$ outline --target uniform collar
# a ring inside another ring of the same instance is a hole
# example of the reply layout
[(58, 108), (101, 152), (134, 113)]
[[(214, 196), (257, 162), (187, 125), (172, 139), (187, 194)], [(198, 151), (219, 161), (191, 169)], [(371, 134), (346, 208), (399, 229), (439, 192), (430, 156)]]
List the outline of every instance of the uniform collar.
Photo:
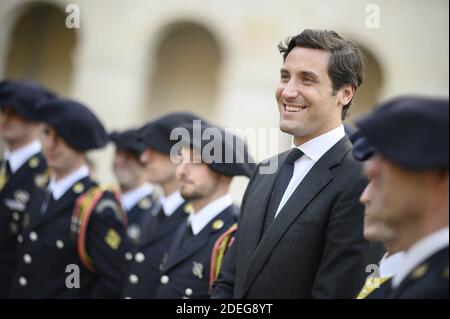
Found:
[(164, 213), (166, 217), (170, 217), (184, 202), (185, 201), (179, 192), (180, 191), (176, 191), (168, 196), (161, 195), (159, 198), (159, 202), (160, 202), (163, 208)]
[(193, 234), (196, 235), (209, 223), (218, 215), (222, 212), (227, 208), (233, 204), (232, 198), (230, 194), (227, 194), (215, 200), (208, 204), (197, 212), (193, 212), (189, 215), (188, 219), (188, 223), (191, 225)]
[(379, 269), (379, 276), (383, 278), (386, 277), (391, 277), (395, 275), (404, 258), (405, 254), (403, 251), (401, 251), (387, 257), (387, 253), (385, 254), (380, 262)]
[(134, 189), (129, 191), (122, 194), (121, 199), (121, 203), (124, 210), (128, 212), (132, 208), (142, 199), (145, 197), (149, 196), (153, 191), (153, 187), (150, 183), (146, 183)]
[(48, 187), (48, 189), (52, 194), (53, 199), (57, 201), (66, 193), (68, 189), (72, 187), (75, 183), (88, 176), (89, 176), (89, 167), (85, 164), (79, 168), (57, 182), (54, 177), (51, 177)]
[(334, 129), (315, 138), (310, 140), (300, 146), (296, 146), (293, 142), (292, 144), (292, 148), (296, 147), (302, 151), (308, 157), (315, 162), (316, 162), (329, 150), (340, 140), (345, 136), (344, 126), (342, 124)]
[(41, 146), (40, 141), (36, 140), (12, 152), (8, 150), (5, 151), (4, 158), (9, 161), (9, 164), (11, 168), (12, 173), (14, 173), (29, 159), (34, 155), (38, 154), (41, 150)]
[(392, 284), (395, 289), (408, 275), (415, 268), (428, 258), (440, 250), (444, 248), (449, 246), (449, 227), (446, 227), (427, 236), (416, 243), (407, 251), (406, 250), (405, 255), (400, 265), (399, 265), (397, 274), (394, 275)]

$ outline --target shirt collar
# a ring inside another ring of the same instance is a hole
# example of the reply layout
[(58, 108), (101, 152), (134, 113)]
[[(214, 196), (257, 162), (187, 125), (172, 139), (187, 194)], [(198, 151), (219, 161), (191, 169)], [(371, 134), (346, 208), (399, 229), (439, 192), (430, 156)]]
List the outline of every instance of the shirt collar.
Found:
[(312, 160), (316, 162), (330, 149), (340, 140), (345, 136), (345, 132), (343, 124), (342, 124), (336, 128), (310, 140), (299, 146), (297, 146), (292, 142), (292, 148), (296, 147)]
[(197, 212), (191, 213), (188, 218), (188, 223), (190, 223), (194, 235), (196, 235), (210, 222), (218, 215), (225, 210), (225, 209), (233, 204), (232, 198), (230, 194), (227, 194), (215, 200), (208, 204)]
[(386, 277), (391, 277), (395, 275), (404, 258), (405, 254), (403, 251), (401, 251), (387, 257), (387, 253), (385, 254), (380, 262), (379, 269), (379, 276), (383, 278)]
[(86, 177), (89, 176), (89, 167), (85, 164), (65, 177), (60, 180), (56, 182), (55, 178), (51, 177), (48, 187), (48, 189), (52, 194), (53, 200), (59, 200), (67, 191), (71, 187), (77, 182)]
[(41, 146), (40, 141), (36, 140), (12, 152), (8, 150), (5, 151), (4, 158), (9, 161), (9, 164), (11, 168), (12, 173), (15, 173), (27, 160), (41, 151)]
[(446, 227), (433, 233), (427, 236), (416, 243), (406, 252), (401, 264), (399, 265), (397, 274), (394, 275), (392, 283), (394, 288), (400, 285), (400, 284), (409, 274), (414, 268), (418, 266), (425, 260), (431, 256), (435, 253), (444, 248), (449, 246), (449, 227)]
[(178, 190), (168, 196), (160, 195), (159, 200), (163, 208), (164, 213), (166, 217), (170, 217), (184, 202), (185, 201)]
[(136, 205), (139, 201), (145, 197), (149, 196), (153, 191), (153, 187), (150, 183), (146, 183), (134, 189), (129, 191), (122, 194), (121, 199), (121, 203), (124, 210), (128, 212), (128, 211)]

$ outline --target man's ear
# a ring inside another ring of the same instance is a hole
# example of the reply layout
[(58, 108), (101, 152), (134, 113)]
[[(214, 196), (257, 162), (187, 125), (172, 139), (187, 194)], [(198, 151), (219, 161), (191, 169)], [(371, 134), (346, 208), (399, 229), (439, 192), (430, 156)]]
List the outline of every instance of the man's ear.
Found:
[(342, 106), (347, 105), (352, 99), (354, 95), (356, 90), (354, 86), (350, 84), (348, 84), (344, 86), (339, 90), (339, 104)]

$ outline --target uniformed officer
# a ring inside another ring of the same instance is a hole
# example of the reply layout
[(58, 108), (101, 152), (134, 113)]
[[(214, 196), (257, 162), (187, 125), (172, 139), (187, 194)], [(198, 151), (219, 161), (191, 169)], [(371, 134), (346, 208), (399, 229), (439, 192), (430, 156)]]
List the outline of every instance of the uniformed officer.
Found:
[(404, 257), (399, 263), (396, 271), (392, 278), (390, 290), (384, 297), (391, 298), (448, 298), (449, 216), (449, 139), (448, 135), (449, 105), (448, 99), (439, 99), (405, 96), (394, 99), (382, 104), (371, 114), (356, 122), (362, 133), (376, 151), (364, 165), (364, 173), (370, 181), (370, 216), (372, 220), (387, 225), (395, 234), (396, 247), (404, 251)]
[(168, 254), (168, 258), (163, 261), (159, 286), (155, 298), (175, 299), (186, 298), (209, 298), (209, 292), (211, 285), (211, 257), (214, 246), (219, 237), (237, 222), (239, 209), (233, 202), (229, 192), (229, 186), (234, 176), (250, 176), (254, 168), (253, 161), (248, 153), (243, 141), (220, 128), (197, 121), (185, 126), (189, 134), (183, 136), (181, 152), (181, 161), (177, 169), (177, 175), (182, 196), (187, 200), (192, 210), (186, 223), (180, 226), (175, 236)]
[(43, 152), (51, 172), (50, 176), (41, 176), (36, 179), (37, 189), (31, 196), (30, 206), (26, 213), (29, 217), (26, 228), (19, 238), (21, 245), (19, 252), (20, 261), (12, 286), (10, 298), (74, 298), (119, 297), (122, 284), (120, 274), (125, 265), (124, 255), (128, 247), (125, 225), (126, 218), (114, 193), (105, 190), (97, 185), (89, 176), (89, 171), (85, 161), (86, 151), (103, 147), (108, 142), (108, 136), (103, 126), (94, 114), (85, 106), (77, 102), (57, 99), (38, 105), (38, 118), (42, 123), (40, 136), (43, 147)]
[(123, 298), (153, 298), (159, 279), (160, 264), (168, 250), (176, 229), (187, 217), (184, 207), (185, 202), (179, 192), (175, 174), (176, 164), (171, 160), (170, 152), (177, 140), (171, 140), (171, 132), (185, 123), (199, 118), (195, 115), (190, 113), (173, 113), (157, 119), (143, 126), (138, 133), (140, 142), (144, 144), (145, 149), (140, 158), (145, 167), (150, 182), (159, 186), (162, 192), (155, 206), (150, 214), (146, 216), (142, 222), (142, 233), (139, 245), (133, 253), (129, 252), (126, 257), (130, 262), (128, 274), (123, 292)]
[(141, 222), (144, 216), (149, 213), (152, 207), (154, 194), (152, 185), (148, 183), (148, 179), (145, 168), (140, 162), (139, 158), (144, 149), (143, 144), (138, 142), (137, 135), (137, 129), (131, 129), (121, 132), (113, 132), (110, 136), (116, 147), (113, 163), (113, 170), (120, 187), (121, 195), (121, 203), (123, 208), (127, 215), (128, 223), (127, 233), (135, 246), (139, 241), (141, 230)]
[[(373, 182), (369, 180), (369, 182), (365, 188), (360, 198), (361, 203), (365, 205), (364, 232), (364, 237), (373, 244), (377, 243), (382, 243), (386, 252), (378, 265), (368, 265), (366, 271), (370, 272), (364, 286), (357, 297), (359, 299), (376, 299), (385, 298), (390, 293), (392, 277), (397, 271), (404, 257), (404, 253), (398, 243), (398, 239), (394, 231), (387, 225), (377, 220), (373, 220), (372, 216), (377, 207), (372, 205), (374, 199)], [(352, 152), (355, 158), (360, 161), (369, 161), (375, 152), (375, 149), (359, 131), (352, 136), (354, 144)]]
[(0, 135), (5, 142), (6, 148), (0, 166), (0, 298), (7, 298), (12, 278), (17, 268), (17, 236), (21, 230), (22, 218), (30, 198), (30, 193), (34, 187), (34, 176), (45, 172), (46, 164), (41, 152), (41, 145), (38, 139), (38, 124), (36, 120), (36, 107), (39, 102), (55, 97), (53, 93), (35, 83), (27, 81), (1, 81), (0, 86)]

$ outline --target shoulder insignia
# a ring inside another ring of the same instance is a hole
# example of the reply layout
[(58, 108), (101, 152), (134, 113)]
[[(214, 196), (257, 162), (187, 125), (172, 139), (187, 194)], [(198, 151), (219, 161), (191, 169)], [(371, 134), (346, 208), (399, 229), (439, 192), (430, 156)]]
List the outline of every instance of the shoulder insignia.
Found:
[(420, 279), (422, 277), (427, 273), (428, 269), (428, 265), (426, 264), (425, 264), (418, 267), (411, 273), (410, 278), (414, 280)]
[(35, 157), (32, 157), (28, 162), (29, 167), (32, 168), (36, 168), (38, 167), (40, 163), (39, 158)]
[(107, 233), (105, 237), (105, 241), (113, 250), (117, 250), (122, 240), (121, 237), (114, 229), (110, 228)]
[(212, 227), (214, 230), (218, 230), (222, 228), (224, 226), (224, 222), (221, 220), (219, 219), (215, 221), (214, 222), (212, 226)]
[(47, 174), (38, 174), (40, 175), (36, 175), (35, 180), (35, 185), (39, 188), (45, 188), (47, 185), (49, 181), (49, 175)]
[(85, 189), (84, 185), (80, 182), (79, 182), (75, 184), (72, 189), (76, 194), (81, 194)]
[(151, 203), (150, 199), (146, 198), (145, 198), (141, 200), (140, 199), (138, 206), (140, 208), (144, 210), (146, 210), (150, 208), (151, 207)]
[(194, 210), (193, 206), (189, 203), (187, 204), (185, 204), (183, 208), (185, 212), (185, 213), (190, 214), (194, 212)]

